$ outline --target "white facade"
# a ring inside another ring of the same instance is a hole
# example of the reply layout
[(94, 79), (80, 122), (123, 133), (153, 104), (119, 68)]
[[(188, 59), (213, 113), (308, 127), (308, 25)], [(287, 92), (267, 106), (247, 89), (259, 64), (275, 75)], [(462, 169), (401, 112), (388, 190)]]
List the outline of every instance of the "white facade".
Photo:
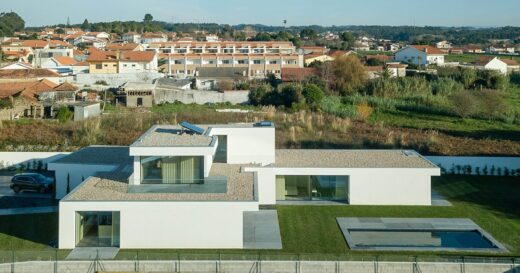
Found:
[(125, 74), (126, 73), (130, 73), (151, 72), (157, 72), (158, 70), (158, 59), (157, 54), (152, 60), (148, 62), (142, 61), (120, 60), (119, 63), (119, 73)]
[(395, 53), (395, 61), (406, 63), (411, 63), (417, 65), (428, 65), (432, 64), (443, 65), (445, 61), (444, 60), (444, 55), (440, 54), (432, 54), (422, 51), (410, 46), (403, 49)]
[[(34, 65), (38, 68), (56, 68), (54, 67), (48, 67), (49, 65), (53, 66), (48, 62), (52, 60), (53, 57), (62, 57), (62, 56), (74, 58), (73, 49), (71, 48), (56, 48), (54, 49), (37, 49), (35, 52)], [(47, 66), (44, 65), (46, 64)]]
[(508, 71), (508, 66), (507, 64), (496, 57), (494, 58), (484, 65), (482, 66), (477, 65), (476, 67), (480, 69), (489, 70), (493, 70), (498, 71), (503, 74), (506, 75), (507, 75)]
[(71, 249), (76, 247), (75, 224), (76, 212), (99, 211), (115, 211), (120, 212), (120, 248), (135, 249), (168, 249), (172, 248), (189, 249), (238, 249), (243, 248), (243, 213), (247, 211), (258, 211), (258, 202), (119, 202), (81, 202), (65, 201), (60, 203), (59, 228), (60, 233), (59, 242), (59, 249)]

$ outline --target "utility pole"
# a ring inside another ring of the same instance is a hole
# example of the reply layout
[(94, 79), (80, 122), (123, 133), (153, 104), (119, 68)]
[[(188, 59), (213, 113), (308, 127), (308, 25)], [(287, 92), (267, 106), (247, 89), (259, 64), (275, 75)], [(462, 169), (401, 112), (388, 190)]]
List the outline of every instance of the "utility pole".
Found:
[(67, 17), (67, 26), (70, 26), (70, 17)]

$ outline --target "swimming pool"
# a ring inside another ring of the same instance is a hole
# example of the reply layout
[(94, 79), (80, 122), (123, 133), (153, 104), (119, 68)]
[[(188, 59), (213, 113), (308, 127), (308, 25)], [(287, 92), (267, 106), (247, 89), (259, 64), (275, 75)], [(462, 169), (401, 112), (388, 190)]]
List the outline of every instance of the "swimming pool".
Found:
[(461, 231), (445, 230), (349, 230), (350, 235), (353, 243), (356, 247), (403, 247), (426, 248), (433, 248), (437, 247), (444, 248), (471, 249), (489, 249), (498, 248), (492, 242), (482, 235), (479, 231), (475, 230)]
[(349, 247), (353, 250), (362, 250), (415, 251), (471, 251), (494, 252), (507, 252), (506, 248), (489, 234), (469, 219), (453, 218), (337, 218), (338, 224)]

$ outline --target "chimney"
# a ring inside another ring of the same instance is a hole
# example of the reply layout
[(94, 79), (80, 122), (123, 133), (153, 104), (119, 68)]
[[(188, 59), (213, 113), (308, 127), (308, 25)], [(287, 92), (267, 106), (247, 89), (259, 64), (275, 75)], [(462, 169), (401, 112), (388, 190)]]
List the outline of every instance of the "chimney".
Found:
[(428, 53), (428, 48), (425, 47), (424, 50), (425, 53)]

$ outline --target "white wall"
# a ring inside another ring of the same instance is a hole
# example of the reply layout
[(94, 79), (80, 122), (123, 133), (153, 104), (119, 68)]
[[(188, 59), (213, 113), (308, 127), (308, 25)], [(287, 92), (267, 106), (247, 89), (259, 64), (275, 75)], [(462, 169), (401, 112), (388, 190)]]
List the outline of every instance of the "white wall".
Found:
[(257, 171), (256, 186), (258, 193), (258, 202), (262, 205), (271, 205), (276, 204), (276, 175), (328, 175), (349, 176), (349, 192), (350, 198), (349, 203), (352, 205), (431, 205), (431, 176), (440, 176), (440, 169), (433, 169), (395, 168), (387, 169), (365, 168), (354, 169), (344, 168), (274, 168), (266, 167), (262, 168), (252, 167), (247, 167), (244, 171), (249, 172)]
[(75, 247), (75, 211), (120, 211), (120, 248), (135, 249), (169, 249), (173, 248), (194, 249), (217, 249), (243, 248), (243, 211), (258, 211), (258, 202), (145, 202), (85, 202), (61, 201), (60, 205), (59, 226), (59, 249), (71, 249)]
[(423, 65), (427, 64), (427, 56), (425, 52), (423, 52), (411, 47), (408, 47), (396, 52), (395, 56), (395, 60), (400, 62), (409, 63), (410, 59), (412, 63), (418, 65)]
[(94, 175), (100, 172), (106, 172), (113, 171), (119, 166), (113, 165), (90, 165), (72, 164), (48, 163), (48, 169), (55, 171), (56, 185), (56, 199), (61, 199), (67, 195), (67, 176), (70, 175), (69, 179), (69, 187), (70, 191), (71, 191), (89, 177)]
[(71, 153), (65, 152), (0, 152), (0, 167), (7, 167), (15, 165), (26, 162), (35, 161), (42, 161), (43, 163), (47, 163), (58, 159), (70, 154)]
[(480, 168), (481, 175), (483, 169), (487, 166), (489, 172), (493, 166), (497, 169), (500, 168), (502, 169), (502, 175), (504, 169), (515, 170), (520, 169), (520, 157), (472, 157), (440, 156), (426, 156), (427, 159), (438, 166), (442, 166), (448, 173), (452, 167), (456, 167), (458, 165), (462, 167), (468, 165), (472, 166), (472, 174), (476, 174), (476, 167)]
[(238, 128), (229, 127), (223, 128), (213, 127), (208, 135), (227, 135), (227, 164), (248, 164), (255, 163), (265, 165), (270, 164), (275, 162), (275, 127), (260, 127)]

